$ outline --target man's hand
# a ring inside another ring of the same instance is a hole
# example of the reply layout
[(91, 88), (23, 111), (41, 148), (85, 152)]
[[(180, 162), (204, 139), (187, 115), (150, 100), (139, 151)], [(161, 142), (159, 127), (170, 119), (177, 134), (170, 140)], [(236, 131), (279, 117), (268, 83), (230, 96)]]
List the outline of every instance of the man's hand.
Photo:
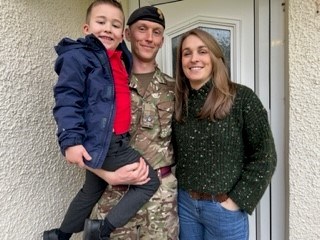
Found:
[(141, 157), (139, 162), (123, 166), (112, 173), (112, 179), (109, 179), (108, 183), (112, 185), (120, 185), (124, 184), (133, 185), (142, 185), (149, 181), (151, 179), (147, 177), (149, 173), (149, 167), (148, 166), (143, 158), (142, 159)]
[(76, 164), (81, 168), (83, 168), (85, 165), (83, 159), (83, 158), (89, 161), (91, 160), (91, 157), (83, 146), (84, 145), (76, 145), (74, 146), (68, 147), (65, 152), (65, 156), (66, 160), (69, 164)]

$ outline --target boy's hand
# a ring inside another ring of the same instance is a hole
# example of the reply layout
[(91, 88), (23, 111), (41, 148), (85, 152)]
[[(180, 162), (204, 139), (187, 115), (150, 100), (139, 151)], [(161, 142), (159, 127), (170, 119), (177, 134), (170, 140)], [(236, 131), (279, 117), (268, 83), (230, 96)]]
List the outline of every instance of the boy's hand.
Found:
[(65, 152), (65, 157), (68, 163), (71, 164), (76, 164), (81, 168), (83, 168), (85, 165), (83, 159), (83, 158), (89, 161), (91, 160), (91, 157), (83, 146), (84, 145), (76, 145), (74, 146), (68, 147)]

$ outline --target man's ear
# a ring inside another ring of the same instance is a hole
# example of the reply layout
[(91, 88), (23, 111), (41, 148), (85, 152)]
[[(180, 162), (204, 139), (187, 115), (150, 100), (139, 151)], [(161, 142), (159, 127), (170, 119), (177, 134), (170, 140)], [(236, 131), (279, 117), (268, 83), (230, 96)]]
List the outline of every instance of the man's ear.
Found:
[(125, 30), (125, 38), (129, 43), (131, 39), (130, 34), (130, 29), (127, 27)]
[(162, 41), (160, 47), (160, 49), (163, 45), (164, 41), (164, 36), (162, 37)]

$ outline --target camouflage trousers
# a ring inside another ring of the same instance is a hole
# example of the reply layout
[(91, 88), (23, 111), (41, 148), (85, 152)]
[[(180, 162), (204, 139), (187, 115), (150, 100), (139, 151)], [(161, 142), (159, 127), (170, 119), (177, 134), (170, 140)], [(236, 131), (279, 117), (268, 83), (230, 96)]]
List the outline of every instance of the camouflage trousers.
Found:
[[(158, 190), (150, 200), (150, 201), (143, 206), (138, 212), (135, 217), (130, 220), (125, 226), (116, 229), (112, 234), (110, 239), (115, 240), (178, 240), (179, 225), (177, 211), (177, 181), (174, 175), (170, 174), (161, 180), (161, 184)], [(125, 192), (123, 191), (117, 191), (107, 188), (103, 195), (92, 211), (91, 218), (94, 219), (104, 219), (109, 209), (111, 209), (121, 198)]]

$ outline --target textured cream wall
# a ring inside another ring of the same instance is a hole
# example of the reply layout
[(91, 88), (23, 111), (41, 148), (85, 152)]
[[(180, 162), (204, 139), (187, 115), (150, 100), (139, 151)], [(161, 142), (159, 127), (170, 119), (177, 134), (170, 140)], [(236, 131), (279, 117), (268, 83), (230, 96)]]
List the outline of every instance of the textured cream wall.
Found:
[(317, 14), (316, 1), (320, 5), (320, 0), (288, 0), (288, 29), (289, 83), (289, 181), (289, 234), (290, 240), (315, 240), (320, 239), (320, 144), (320, 49), (320, 14)]
[[(81, 26), (84, 16), (84, 12), (90, 0), (40, 0), (22, 0), (16, 1), (0, 0), (0, 112), (0, 239), (9, 240), (20, 240), (41, 239), (40, 234), (46, 229), (58, 226), (69, 202), (81, 184), (83, 173), (75, 168), (67, 166), (60, 156), (55, 137), (55, 125), (52, 118), (51, 109), (53, 105), (52, 87), (57, 78), (52, 68), (56, 56), (53, 47), (62, 37), (67, 36), (74, 38), (81, 35)], [(289, 99), (289, 186), (289, 240), (320, 239), (319, 221), (320, 211), (320, 149), (319, 145), (320, 135), (320, 39), (320, 15), (316, 14), (316, 0), (287, 0), (288, 19)], [(79, 235), (73, 239), (81, 239)]]
[(52, 47), (64, 36), (77, 37), (82, 35), (81, 28), (89, 0), (22, 0), (16, 1), (0, 0), (0, 117), (0, 240), (39, 240), (43, 230), (58, 226), (67, 207), (69, 202), (81, 185), (83, 173), (77, 169), (70, 167), (63, 161), (58, 150), (55, 134), (55, 124), (53, 120), (51, 111), (53, 104), (52, 87), (56, 79), (53, 66), (56, 55)]

